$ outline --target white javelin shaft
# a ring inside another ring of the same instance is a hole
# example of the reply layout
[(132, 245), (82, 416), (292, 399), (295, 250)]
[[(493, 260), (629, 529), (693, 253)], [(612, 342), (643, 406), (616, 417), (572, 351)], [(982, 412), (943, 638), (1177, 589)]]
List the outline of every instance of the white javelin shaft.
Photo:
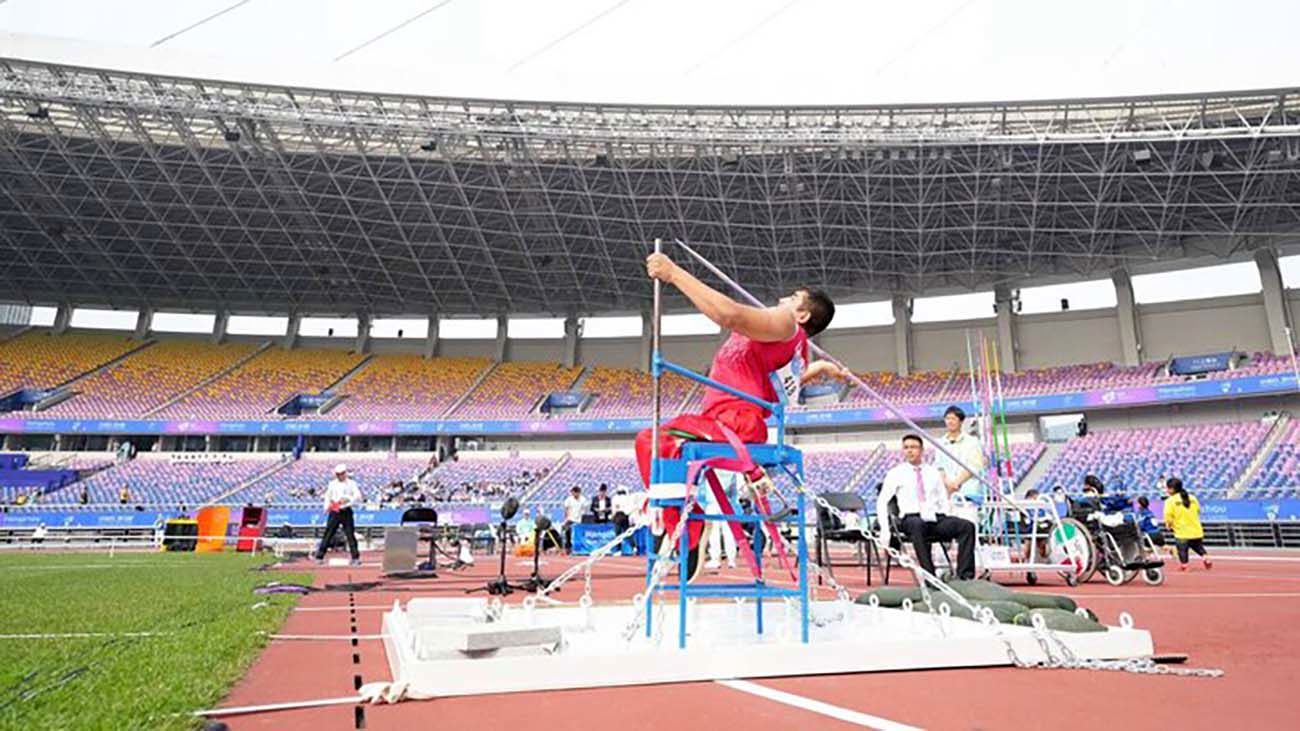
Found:
[[(881, 396), (862, 379), (846, 367), (837, 359), (822, 348), (810, 341), (809, 348), (819, 356), (844, 370), (850, 380), (900, 421), (906, 425), (926, 441), (972, 475), (989, 489), (995, 489), (985, 476), (981, 475), (941, 443), (933, 438), (923, 429), (892, 404)], [(763, 303), (679, 238), (674, 241), (706, 268), (754, 306), (765, 307)]]
[[(658, 459), (661, 413), (661, 374), (652, 361), (660, 353), (662, 282), (656, 278), (653, 282), (652, 329), (652, 342), (651, 365), (653, 377), (651, 441), (650, 451), (652, 481), (659, 479), (657, 466)], [(662, 240), (657, 237), (654, 241), (654, 253), (658, 254), (662, 252)]]

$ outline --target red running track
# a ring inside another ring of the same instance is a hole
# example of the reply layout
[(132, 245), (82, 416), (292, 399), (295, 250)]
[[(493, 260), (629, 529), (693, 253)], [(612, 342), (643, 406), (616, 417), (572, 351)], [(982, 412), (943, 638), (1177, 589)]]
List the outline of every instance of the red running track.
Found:
[[(764, 679), (744, 686), (790, 693), (778, 701), (714, 682), (441, 699), (366, 707), (347, 705), (224, 717), (231, 729), (399, 729), (430, 726), (493, 729), (601, 727), (661, 731), (667, 719), (682, 718), (686, 728), (803, 729), (867, 728), (992, 729), (1044, 725), (1057, 729), (1097, 729), (1099, 724), (1116, 723), (1139, 727), (1174, 725), (1181, 729), (1290, 728), (1295, 714), (1284, 700), (1289, 678), (1300, 677), (1300, 643), (1291, 631), (1300, 618), (1300, 553), (1219, 551), (1214, 570), (1171, 571), (1165, 586), (1151, 588), (1140, 581), (1118, 588), (1097, 582), (1071, 590), (1047, 578), (1040, 590), (1069, 593), (1113, 625), (1121, 611), (1131, 612), (1138, 626), (1152, 631), (1158, 652), (1190, 654), (1189, 666), (1222, 668), (1227, 674), (1219, 679), (1164, 677), (1112, 672), (994, 668)], [(370, 639), (272, 642), (222, 705), (239, 706), (350, 696), (357, 684), (390, 679), (381, 641)], [(282, 629), (281, 634), (379, 634), (381, 614), (396, 600), (422, 595), (458, 596), (495, 574), (495, 562), (482, 558), (479, 566), (460, 572), (444, 571), (438, 580), (389, 582), (369, 591), (317, 593), (303, 598)], [(598, 601), (627, 600), (643, 583), (643, 561), (621, 557), (604, 560), (595, 574), (595, 594)], [(378, 579), (377, 554), (363, 568), (317, 568), (317, 585)], [(838, 569), (837, 577), (855, 590), (866, 586), (860, 570)], [(557, 575), (571, 559), (551, 557), (542, 572)], [(508, 568), (515, 577), (527, 576), (532, 565), (512, 558)], [(578, 578), (559, 597), (573, 601), (582, 584)]]

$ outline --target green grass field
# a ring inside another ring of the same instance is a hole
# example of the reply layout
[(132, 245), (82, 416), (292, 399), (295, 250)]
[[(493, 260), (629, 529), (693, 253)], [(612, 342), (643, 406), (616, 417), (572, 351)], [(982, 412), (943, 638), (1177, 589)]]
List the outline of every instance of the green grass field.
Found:
[[(252, 571), (266, 560), (243, 554), (45, 554), (0, 554), (0, 634), (158, 632), (158, 636), (39, 639), (0, 639), (0, 729), (188, 729), (203, 725), (188, 713), (215, 705), (244, 673), (266, 643), (264, 634), (277, 630), (297, 599), (283, 594), (263, 597), (252, 594), (252, 588), (269, 581), (310, 581), (307, 575), (270, 574)], [(271, 606), (252, 608), (263, 599)]]

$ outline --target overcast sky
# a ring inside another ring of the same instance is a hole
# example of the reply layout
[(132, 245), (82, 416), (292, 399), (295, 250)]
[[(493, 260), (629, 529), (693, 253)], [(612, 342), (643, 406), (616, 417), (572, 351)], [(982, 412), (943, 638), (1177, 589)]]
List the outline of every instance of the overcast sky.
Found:
[(379, 85), (425, 75), (443, 93), (555, 100), (791, 104), (988, 100), (1148, 94), (1288, 86), (1296, 83), (1300, 3), (1208, 0), (1095, 0), (1069, 3), (1038, 0), (929, 0), (925, 2), (877, 2), (869, 0), (520, 0), (185, 0), (8, 0), (0, 4), (0, 29), (144, 49), (156, 43), (161, 53), (202, 55), (258, 75), (298, 66), (373, 77)]
[[(1294, 86), (1300, 81), (1300, 2), (1225, 2), (1213, 0), (1097, 0), (1079, 4), (1036, 0), (942, 0), (912, 3), (841, 0), (391, 0), (376, 3), (351, 0), (0, 0), (0, 32), (69, 39), (109, 62), (121, 51), (171, 72), (188, 62), (217, 63), (249, 81), (285, 74), (352, 85), (360, 78), (377, 91), (418, 78), (430, 92), (481, 97), (668, 103), (842, 104), (1110, 96)], [(1175, 275), (1149, 275), (1133, 278), (1138, 301), (1153, 302), (1260, 291), (1253, 263)], [(1025, 312), (1058, 310), (1060, 297), (1070, 297), (1072, 309), (1114, 306), (1114, 289), (1107, 281), (1024, 290)], [(842, 323), (889, 321), (889, 307), (877, 304), (846, 311)], [(1300, 256), (1283, 261), (1288, 287), (1300, 287)], [(918, 305), (918, 320), (953, 308), (942, 302)], [(987, 293), (963, 296), (982, 309)]]

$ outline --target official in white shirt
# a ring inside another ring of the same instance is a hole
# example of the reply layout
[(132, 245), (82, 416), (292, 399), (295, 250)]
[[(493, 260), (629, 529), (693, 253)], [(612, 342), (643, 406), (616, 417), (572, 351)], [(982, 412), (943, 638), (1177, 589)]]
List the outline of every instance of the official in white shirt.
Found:
[(577, 485), (571, 488), (569, 497), (565, 499), (563, 507), (565, 517), (563, 528), (566, 553), (571, 554), (573, 549), (572, 533), (574, 525), (582, 522), (586, 506), (586, 502), (582, 496), (581, 490)]
[(944, 475), (944, 481), (950, 493), (955, 492), (969, 499), (984, 497), (984, 488), (981, 482), (970, 470), (983, 471), (986, 467), (984, 452), (978, 439), (964, 430), (966, 414), (959, 406), (953, 405), (948, 407), (944, 414), (945, 433), (942, 438), (948, 451), (953, 453), (960, 461), (955, 460), (941, 452), (936, 455), (935, 465)]
[(339, 464), (334, 468), (335, 478), (328, 484), (324, 498), (324, 507), (328, 514), (325, 532), (317, 549), (315, 556), (317, 563), (322, 562), (328, 547), (332, 542), (338, 530), (342, 528), (351, 556), (352, 565), (357, 566), (361, 565), (360, 555), (355, 533), (353, 506), (361, 503), (363, 499), (356, 482), (348, 476), (346, 464)]
[(877, 500), (877, 514), (880, 518), (882, 539), (888, 546), (889, 536), (888, 507), (891, 500), (897, 498), (901, 530), (914, 547), (918, 563), (927, 573), (934, 574), (931, 546), (932, 541), (944, 542), (955, 539), (958, 543), (957, 579), (973, 579), (975, 575), (974, 553), (976, 533), (974, 524), (969, 521), (950, 515), (950, 493), (961, 486), (946, 487), (943, 474), (935, 466), (923, 464), (923, 443), (919, 435), (909, 434), (902, 438), (904, 461), (887, 472)]

